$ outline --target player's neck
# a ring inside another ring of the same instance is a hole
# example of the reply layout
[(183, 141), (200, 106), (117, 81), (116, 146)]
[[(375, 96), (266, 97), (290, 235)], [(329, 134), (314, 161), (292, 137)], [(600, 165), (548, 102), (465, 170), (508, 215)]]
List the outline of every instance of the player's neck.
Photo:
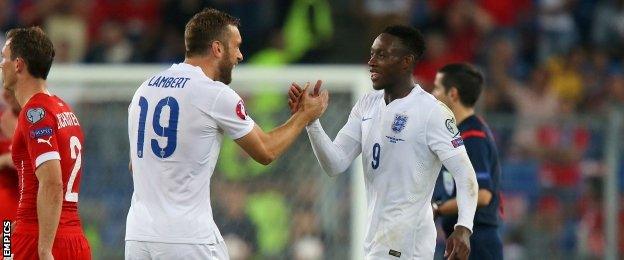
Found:
[(192, 57), (187, 57), (183, 62), (200, 68), (206, 76), (213, 80), (218, 80), (217, 78), (218, 74), (218, 70), (217, 66), (212, 65), (210, 60), (205, 58), (199, 57), (198, 58)]
[(464, 121), (466, 119), (471, 116), (475, 114), (474, 109), (475, 108), (468, 108), (459, 106), (458, 108), (454, 109), (453, 113), (454, 113), (455, 116), (457, 121), (457, 125), (458, 125)]
[(392, 87), (384, 89), (384, 97), (386, 104), (388, 104), (393, 101), (393, 100), (402, 98), (406, 96), (411, 92), (414, 87), (413, 81), (411, 79), (408, 81), (397, 84)]
[(29, 101), (31, 97), (38, 93), (47, 93), (46, 80), (30, 77), (24, 79), (17, 83), (15, 90), (15, 95), (16, 99), (21, 107), (22, 107)]

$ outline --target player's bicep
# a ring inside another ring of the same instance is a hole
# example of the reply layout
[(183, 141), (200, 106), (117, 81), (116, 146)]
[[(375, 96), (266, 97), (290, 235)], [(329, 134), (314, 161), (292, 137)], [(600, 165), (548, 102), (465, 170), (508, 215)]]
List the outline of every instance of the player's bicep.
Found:
[(441, 162), (443, 161), (465, 151), (464, 144), (457, 127), (455, 119), (451, 111), (445, 106), (439, 102), (439, 106), (433, 108), (426, 123), (425, 137), (430, 150), (437, 155)]
[(62, 176), (60, 160), (54, 160), (48, 160), (40, 164), (35, 171), (35, 174), (37, 178), (39, 185), (58, 185), (63, 186), (62, 180)]
[(217, 124), (231, 139), (238, 139), (246, 135), (251, 132), (255, 125), (254, 121), (247, 114), (243, 101), (240, 96), (230, 89), (226, 89), (220, 92), (210, 113), (217, 123)]
[(271, 155), (264, 144), (263, 137), (266, 135), (261, 128), (256, 125), (254, 125), (253, 129), (245, 135), (235, 140), (236, 143), (256, 161), (265, 165), (271, 162), (273, 159)]

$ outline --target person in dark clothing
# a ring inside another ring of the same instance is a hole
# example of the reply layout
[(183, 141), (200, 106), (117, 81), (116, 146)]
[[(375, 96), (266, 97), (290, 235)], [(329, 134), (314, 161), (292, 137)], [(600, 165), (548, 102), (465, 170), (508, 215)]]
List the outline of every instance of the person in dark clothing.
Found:
[[(462, 138), (471, 162), (475, 170), (477, 181), (479, 186), (477, 210), (474, 219), (473, 233), (470, 239), (471, 245), (470, 259), (503, 259), (502, 246), (502, 241), (498, 232), (498, 227), (501, 220), (501, 198), (499, 192), (499, 187), (501, 172), (496, 145), (492, 134), (489, 128), (482, 119), (475, 115), (474, 107), (482, 90), (483, 76), (478, 70), (471, 65), (464, 63), (454, 63), (445, 66), (439, 70), (436, 76), (433, 93), (435, 97), (449, 107), (455, 116), (456, 122), (446, 122), (449, 131), (454, 131), (452, 124), (457, 124), (458, 134)], [(451, 174), (443, 167), (435, 187), (432, 205), (435, 216), (440, 216), (443, 229), (447, 237), (453, 230), (457, 222), (457, 206), (455, 184)]]

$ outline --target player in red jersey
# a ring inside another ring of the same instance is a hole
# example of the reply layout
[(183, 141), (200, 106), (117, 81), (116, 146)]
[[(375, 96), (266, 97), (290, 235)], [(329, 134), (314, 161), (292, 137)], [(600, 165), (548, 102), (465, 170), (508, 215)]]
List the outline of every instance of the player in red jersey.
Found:
[(20, 108), (15, 99), (13, 94), (9, 91), (5, 90), (1, 95), (6, 103), (6, 106), (0, 114), (0, 206), (0, 220), (5, 220), (14, 221), (15, 219), (19, 196), (18, 185), (18, 176), (11, 157), (11, 149), (12, 137), (15, 130), (16, 123)]
[(5, 45), (2, 50), (2, 63), (3, 87), (13, 92), (22, 109), (19, 115), (12, 145), (12, 156), (14, 164), (18, 170), (20, 197), (11, 245), (14, 259), (90, 259), (90, 248), (82, 230), (77, 205), (81, 172), (83, 134), (76, 116), (64, 101), (48, 92), (45, 82), (55, 54), (51, 41), (39, 27), (13, 29), (7, 32)]

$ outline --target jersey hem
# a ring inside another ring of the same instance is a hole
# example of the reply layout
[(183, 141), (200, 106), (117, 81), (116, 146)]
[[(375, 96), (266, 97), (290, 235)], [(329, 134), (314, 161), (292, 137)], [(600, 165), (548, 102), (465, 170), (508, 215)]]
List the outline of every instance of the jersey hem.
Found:
[(255, 125), (255, 123), (252, 119), (250, 124), (246, 128), (234, 134), (230, 135), (231, 138), (235, 140), (240, 138), (246, 135), (251, 132)]
[(50, 151), (52, 152), (47, 152), (40, 155), (36, 158), (35, 163), (35, 168), (39, 167), (41, 164), (47, 161), (56, 159), (58, 160), (62, 159), (60, 158), (60, 154), (56, 151)]
[(144, 236), (132, 236), (125, 238), (125, 241), (149, 242), (163, 243), (172, 244), (215, 244), (225, 241), (222, 239), (216, 239), (218, 238), (210, 239), (187, 239), (165, 238), (160, 238)]

